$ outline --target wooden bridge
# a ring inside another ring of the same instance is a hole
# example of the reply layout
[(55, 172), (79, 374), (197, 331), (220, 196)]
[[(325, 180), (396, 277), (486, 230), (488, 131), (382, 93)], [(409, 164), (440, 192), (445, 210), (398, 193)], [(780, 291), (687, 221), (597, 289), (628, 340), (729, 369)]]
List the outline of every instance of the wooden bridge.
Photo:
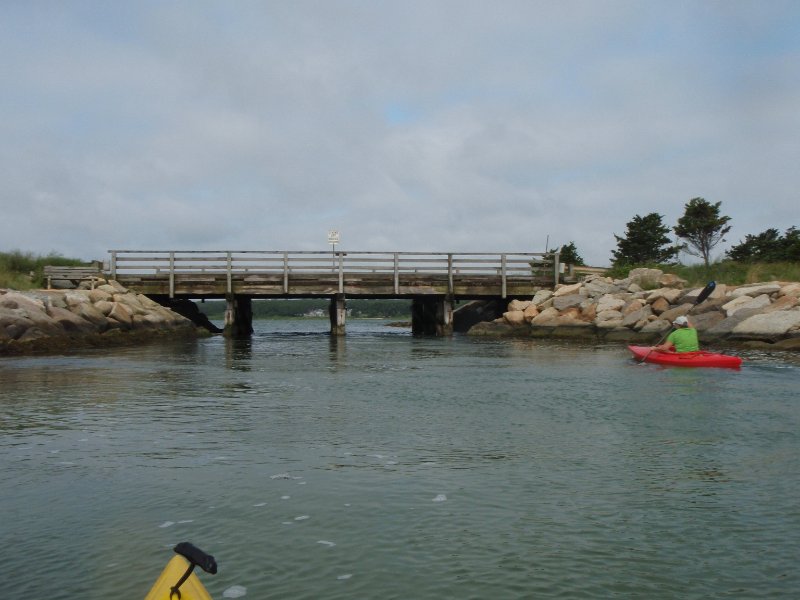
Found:
[(552, 288), (560, 278), (559, 253), (438, 253), (402, 252), (177, 251), (110, 250), (109, 275), (124, 285), (141, 293), (161, 299), (224, 298), (228, 303), (225, 320), (225, 330), (228, 335), (249, 334), (252, 330), (251, 299), (330, 297), (331, 333), (343, 335), (345, 326), (345, 298), (408, 298), (412, 300), (412, 327), (415, 332), (446, 335), (452, 332), (453, 303), (459, 300), (529, 298), (539, 289)]

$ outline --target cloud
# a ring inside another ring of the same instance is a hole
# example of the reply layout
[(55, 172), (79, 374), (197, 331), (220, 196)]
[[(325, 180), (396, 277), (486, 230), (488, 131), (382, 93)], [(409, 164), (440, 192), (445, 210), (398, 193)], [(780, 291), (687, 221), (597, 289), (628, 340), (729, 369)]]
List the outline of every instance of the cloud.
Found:
[(343, 249), (389, 251), (535, 251), (573, 241), (589, 263), (604, 265), (633, 215), (659, 212), (672, 225), (693, 196), (719, 202), (733, 221), (730, 243), (770, 227), (798, 226), (796, 204), (800, 85), (800, 44), (795, 37), (800, 10), (789, 2), (752, 3), (515, 2), (440, 1), (372, 4), (345, 0), (334, 2), (181, 2), (5, 4), (0, 9), (0, 200), (0, 247), (102, 259), (109, 248), (306, 250), (327, 249), (326, 230), (340, 229)]

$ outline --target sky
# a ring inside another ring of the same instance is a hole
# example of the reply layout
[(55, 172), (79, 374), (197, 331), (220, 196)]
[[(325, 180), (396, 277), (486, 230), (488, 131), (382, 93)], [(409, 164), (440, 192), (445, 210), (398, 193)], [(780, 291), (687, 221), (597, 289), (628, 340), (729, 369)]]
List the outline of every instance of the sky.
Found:
[(656, 212), (672, 228), (690, 199), (702, 196), (731, 218), (732, 230), (711, 255), (718, 258), (748, 234), (800, 225), (800, 3), (793, 0), (658, 1), (504, 0), (186, 0), (87, 1), (3, 0), (0, 13), (0, 251), (51, 252), (86, 260), (107, 260), (109, 250), (329, 250), (327, 231), (340, 231), (339, 250), (393, 252), (541, 252), (573, 241), (587, 264), (605, 267), (632, 217)]

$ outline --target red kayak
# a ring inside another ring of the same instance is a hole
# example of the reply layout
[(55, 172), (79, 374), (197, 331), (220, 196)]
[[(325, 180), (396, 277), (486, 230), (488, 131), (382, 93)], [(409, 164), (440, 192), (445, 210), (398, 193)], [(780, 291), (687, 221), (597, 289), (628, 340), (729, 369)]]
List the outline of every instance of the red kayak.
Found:
[(705, 351), (687, 352), (683, 353), (667, 352), (652, 350), (648, 347), (629, 345), (629, 349), (637, 360), (664, 365), (687, 367), (708, 367), (739, 368), (743, 362), (739, 357)]

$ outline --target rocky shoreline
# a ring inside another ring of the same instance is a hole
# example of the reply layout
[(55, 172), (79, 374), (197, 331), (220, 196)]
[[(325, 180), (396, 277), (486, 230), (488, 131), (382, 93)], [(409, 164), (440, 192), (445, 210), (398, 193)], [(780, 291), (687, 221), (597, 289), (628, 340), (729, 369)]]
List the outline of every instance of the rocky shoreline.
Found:
[(671, 323), (677, 316), (687, 315), (697, 330), (702, 343), (720, 346), (731, 345), (786, 350), (800, 350), (800, 283), (775, 281), (736, 286), (717, 284), (712, 294), (703, 303), (694, 303), (703, 288), (685, 289), (685, 281), (656, 269), (633, 269), (627, 278), (619, 280), (593, 275), (576, 284), (557, 286), (555, 291), (541, 290), (530, 301), (512, 300), (501, 317), (474, 325), (468, 331), (469, 335), (496, 336), (572, 338), (600, 341), (620, 341), (650, 344), (660, 340), (671, 328)]
[[(633, 269), (626, 278), (619, 280), (593, 275), (578, 283), (558, 286), (554, 291), (541, 290), (530, 300), (513, 300), (499, 312), (492, 303), (473, 303), (458, 310), (472, 313), (472, 322), (481, 321), (468, 328), (468, 334), (476, 336), (553, 338), (650, 344), (664, 338), (676, 316), (687, 315), (697, 330), (702, 343), (718, 346), (743, 346), (781, 350), (800, 350), (800, 283), (771, 281), (738, 286), (719, 284), (704, 302), (695, 303), (702, 288), (686, 288), (682, 279), (655, 269)], [(209, 325), (200, 323), (185, 306), (177, 306), (173, 310), (110, 280), (91, 289), (17, 291), (0, 288), (0, 355), (42, 352), (61, 352), (72, 348), (130, 344), (151, 339), (209, 335)]]
[(73, 348), (128, 344), (158, 338), (192, 337), (207, 334), (205, 330), (200, 329), (189, 319), (157, 303), (145, 296), (128, 290), (115, 281), (109, 281), (90, 289), (17, 291), (0, 288), (0, 354), (19, 354), (41, 352), (58, 352)]

